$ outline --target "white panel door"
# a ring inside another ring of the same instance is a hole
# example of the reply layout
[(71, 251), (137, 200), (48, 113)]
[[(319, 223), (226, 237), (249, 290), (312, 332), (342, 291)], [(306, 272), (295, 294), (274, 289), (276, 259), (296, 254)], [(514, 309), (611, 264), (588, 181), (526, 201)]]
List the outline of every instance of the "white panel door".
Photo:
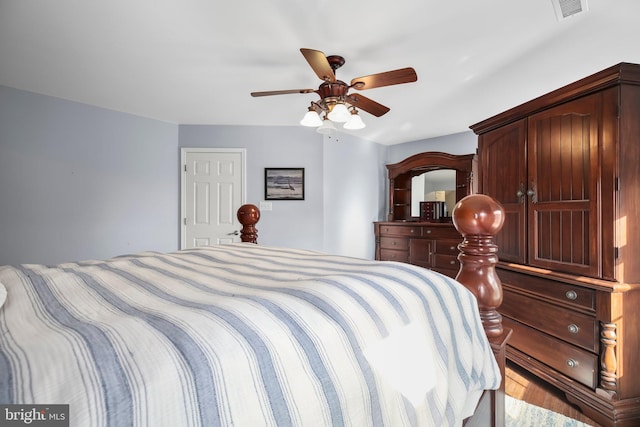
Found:
[(240, 225), (236, 215), (238, 208), (244, 203), (245, 195), (245, 150), (221, 149), (192, 149), (184, 148), (182, 152), (182, 227), (181, 249), (200, 246), (213, 245), (240, 241)]

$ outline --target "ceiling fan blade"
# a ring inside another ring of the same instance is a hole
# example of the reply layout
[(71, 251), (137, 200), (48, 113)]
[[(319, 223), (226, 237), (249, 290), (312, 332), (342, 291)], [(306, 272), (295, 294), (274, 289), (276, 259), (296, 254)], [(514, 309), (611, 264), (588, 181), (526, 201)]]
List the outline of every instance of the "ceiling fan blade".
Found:
[(347, 102), (354, 106), (371, 114), (377, 117), (379, 117), (391, 110), (387, 107), (359, 94), (352, 94), (347, 96)]
[(336, 79), (335, 74), (326, 56), (323, 52), (313, 49), (301, 48), (300, 50), (303, 55), (311, 67), (319, 78), (324, 81), (334, 82)]
[(361, 90), (393, 85), (408, 83), (417, 81), (417, 75), (415, 71), (411, 66), (406, 68), (370, 75), (352, 79), (350, 85), (356, 89)]
[(301, 93), (312, 93), (317, 91), (314, 89), (293, 89), (291, 90), (266, 91), (260, 92), (252, 92), (251, 95), (253, 97), (258, 97), (276, 95), (288, 94)]

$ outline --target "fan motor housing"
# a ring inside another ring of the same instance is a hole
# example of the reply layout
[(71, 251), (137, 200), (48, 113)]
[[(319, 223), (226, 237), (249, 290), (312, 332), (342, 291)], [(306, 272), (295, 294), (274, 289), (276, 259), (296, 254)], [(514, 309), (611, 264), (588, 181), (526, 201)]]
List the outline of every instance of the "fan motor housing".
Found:
[(323, 99), (332, 97), (337, 98), (343, 99), (346, 97), (349, 87), (344, 81), (337, 80), (333, 82), (328, 82), (322, 83), (319, 87), (317, 92), (319, 96)]

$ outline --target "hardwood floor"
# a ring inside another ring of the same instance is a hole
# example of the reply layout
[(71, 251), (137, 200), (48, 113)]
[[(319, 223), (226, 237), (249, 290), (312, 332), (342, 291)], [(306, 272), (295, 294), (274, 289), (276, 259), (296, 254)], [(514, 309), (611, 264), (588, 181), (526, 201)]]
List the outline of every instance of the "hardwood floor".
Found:
[(531, 404), (551, 410), (595, 427), (601, 427), (601, 426), (581, 413), (579, 409), (570, 404), (563, 399), (563, 394), (559, 390), (534, 376), (518, 366), (508, 362), (506, 369), (506, 375), (505, 390), (507, 395), (527, 402)]

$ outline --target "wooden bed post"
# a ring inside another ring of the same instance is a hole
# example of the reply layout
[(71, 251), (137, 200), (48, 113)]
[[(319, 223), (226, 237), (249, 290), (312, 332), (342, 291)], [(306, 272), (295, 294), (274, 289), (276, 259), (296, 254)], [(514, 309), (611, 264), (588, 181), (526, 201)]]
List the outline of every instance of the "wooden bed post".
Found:
[(452, 215), (453, 223), (465, 240), (458, 246), (460, 266), (456, 279), (466, 287), (476, 296), (483, 325), (488, 336), (500, 336), (503, 332), (501, 316), (496, 310), (502, 304), (503, 295), (501, 282), (495, 270), (495, 265), (498, 260), (496, 253), (498, 249), (494, 237), (501, 230), (504, 220), (504, 211), (500, 204), (488, 196), (479, 194), (463, 197), (455, 206)]
[(465, 426), (505, 426), (505, 405), (504, 401), (506, 353), (506, 345), (512, 330), (503, 328), (501, 315), (496, 311), (502, 302), (503, 297), (502, 284), (494, 268), (498, 261), (495, 237), (502, 227), (504, 220), (504, 210), (500, 204), (488, 196), (479, 194), (465, 196), (456, 205), (452, 213), (453, 223), (464, 239), (458, 247), (460, 251), (458, 258), (460, 262), (460, 269), (456, 278), (476, 296), (482, 323), (502, 374), (502, 382), (500, 388), (484, 395), (473, 418), (468, 420)]
[(240, 207), (237, 212), (237, 217), (240, 223), (242, 224), (241, 237), (242, 242), (257, 243), (258, 231), (255, 227), (255, 224), (260, 220), (260, 211), (258, 207), (252, 204), (245, 204)]

